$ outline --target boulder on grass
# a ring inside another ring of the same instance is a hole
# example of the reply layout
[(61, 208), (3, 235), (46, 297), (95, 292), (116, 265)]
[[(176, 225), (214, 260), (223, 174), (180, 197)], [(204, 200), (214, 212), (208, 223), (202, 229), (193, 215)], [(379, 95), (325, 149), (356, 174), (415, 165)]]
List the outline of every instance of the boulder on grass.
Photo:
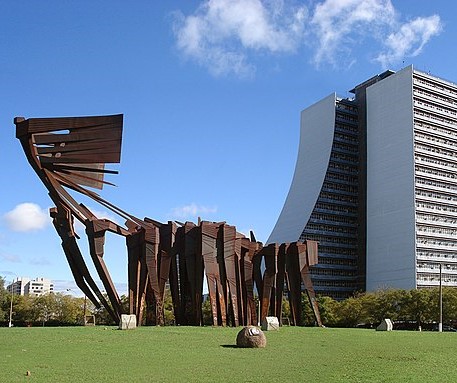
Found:
[(236, 343), (238, 347), (247, 348), (264, 348), (266, 345), (266, 338), (262, 330), (257, 327), (253, 326), (247, 326), (240, 330), (237, 336)]

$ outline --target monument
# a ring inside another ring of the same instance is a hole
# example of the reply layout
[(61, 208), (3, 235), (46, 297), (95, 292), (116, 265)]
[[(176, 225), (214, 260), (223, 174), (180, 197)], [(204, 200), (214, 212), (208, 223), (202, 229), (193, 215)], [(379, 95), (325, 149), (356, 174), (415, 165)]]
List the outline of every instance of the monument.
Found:
[[(281, 321), (284, 287), (287, 286), (293, 325), (301, 325), (301, 284), (305, 288), (318, 325), (322, 326), (309, 269), (318, 262), (318, 247), (315, 241), (262, 245), (252, 234), (247, 238), (226, 222), (160, 222), (146, 217), (141, 219), (119, 208), (93, 191), (111, 183), (104, 180), (104, 175), (118, 172), (104, 168), (107, 163), (120, 163), (123, 122), (123, 115), (50, 118), (15, 118), (16, 136), (20, 141), (28, 161), (46, 188), (55, 206), (50, 212), (56, 230), (62, 241), (62, 248), (77, 285), (96, 307), (104, 307), (115, 322), (120, 323), (122, 314), (135, 315), (137, 326), (142, 324), (146, 305), (154, 308), (154, 324), (164, 325), (163, 304), (166, 284), (169, 284), (176, 323), (183, 325), (202, 325), (202, 299), (204, 275), (207, 279), (213, 325), (255, 325), (269, 316), (275, 316)], [(121, 302), (104, 260), (105, 235), (108, 231), (126, 239), (126, 260), (128, 265), (129, 313), (122, 312)], [(106, 293), (102, 294), (88, 268), (84, 257), (78, 245), (79, 238), (74, 229), (75, 219), (83, 224), (89, 245), (90, 256)], [(78, 203), (74, 193), (83, 194), (126, 221), (124, 226), (106, 219), (98, 217), (82, 203)], [(258, 318), (254, 297), (254, 287), (260, 296), (260, 318)]]

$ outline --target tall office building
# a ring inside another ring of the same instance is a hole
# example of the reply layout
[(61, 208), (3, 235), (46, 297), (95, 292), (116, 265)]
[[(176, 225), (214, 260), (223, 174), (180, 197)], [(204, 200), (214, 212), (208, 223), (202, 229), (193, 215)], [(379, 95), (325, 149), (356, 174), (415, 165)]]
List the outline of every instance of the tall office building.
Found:
[(358, 226), (359, 226), (359, 164), (360, 152), (357, 105), (353, 100), (341, 99), (332, 94), (301, 112), (301, 126), (299, 152), (295, 171), (290, 190), (282, 211), (268, 241), (280, 243), (308, 239), (319, 241), (319, 264), (312, 269), (313, 284), (317, 293), (329, 295), (337, 299), (347, 298), (356, 290), (363, 289), (360, 274), (360, 266), (363, 262), (359, 261), (360, 253)]
[(356, 94), (353, 99), (339, 99), (333, 94), (302, 111), (299, 154), (291, 187), (284, 206), (268, 242), (282, 242), (316, 238), (320, 243), (319, 265), (312, 270), (312, 276), (317, 292), (339, 299), (349, 296), (357, 290), (372, 290), (385, 287), (408, 288), (433, 286), (439, 284), (439, 263), (443, 264), (443, 284), (457, 286), (457, 219), (457, 85), (416, 70), (411, 66), (396, 73), (387, 71), (360, 84), (351, 91)]

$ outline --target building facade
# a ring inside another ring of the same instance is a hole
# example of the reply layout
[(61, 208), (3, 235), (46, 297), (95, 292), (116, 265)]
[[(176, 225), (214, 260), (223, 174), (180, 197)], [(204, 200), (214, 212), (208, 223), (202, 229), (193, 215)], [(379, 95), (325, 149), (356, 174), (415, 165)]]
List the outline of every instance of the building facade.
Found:
[(443, 265), (443, 284), (457, 286), (457, 256), (453, 252), (457, 245), (457, 121), (457, 85), (416, 70), (411, 66), (396, 73), (387, 71), (356, 86), (352, 91), (356, 97), (349, 99), (340, 99), (333, 94), (302, 111), (299, 153), (290, 190), (281, 213), (267, 242), (288, 242), (308, 239), (319, 240), (319, 264), (311, 271), (316, 292), (339, 299), (351, 296), (354, 292), (388, 287), (401, 288), (427, 287), (439, 284), (439, 262)]
[(457, 286), (457, 187), (457, 85), (408, 67), (367, 89), (367, 288), (371, 290), (386, 286), (405, 288), (435, 286), (439, 284), (439, 263), (443, 268), (442, 281), (444, 285)]
[(30, 279), (31, 278), (23, 277), (19, 277), (11, 283), (11, 284), (7, 286), (7, 291), (15, 295), (24, 295), (25, 293), (25, 286), (29, 283)]
[(24, 277), (20, 277), (7, 286), (7, 291), (16, 295), (23, 295), (40, 296), (44, 294), (51, 293), (54, 291), (54, 287), (52, 281), (45, 278), (39, 277), (33, 280), (29, 278)]

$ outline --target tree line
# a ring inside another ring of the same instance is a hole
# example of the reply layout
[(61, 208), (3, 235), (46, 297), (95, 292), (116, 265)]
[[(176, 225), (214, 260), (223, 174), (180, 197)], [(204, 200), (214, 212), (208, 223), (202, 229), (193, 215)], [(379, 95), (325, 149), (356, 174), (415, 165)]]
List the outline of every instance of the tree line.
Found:
[[(329, 327), (355, 327), (359, 326), (376, 327), (383, 319), (388, 318), (397, 323), (398, 328), (403, 327), (409, 329), (430, 327), (431, 324), (439, 322), (439, 288), (425, 288), (412, 290), (390, 289), (380, 290), (373, 292), (361, 293), (342, 301), (336, 301), (328, 297), (317, 297), (323, 323)], [(457, 288), (444, 287), (442, 295), (443, 309), (443, 323), (454, 326), (457, 322)], [(312, 325), (314, 321), (313, 314), (305, 296), (303, 296), (303, 313), (305, 320), (305, 325)]]
[[(357, 294), (343, 301), (337, 301), (329, 297), (322, 296), (317, 298), (323, 323), (328, 327), (354, 327), (361, 326), (374, 327), (384, 319), (389, 318), (399, 326), (403, 325), (412, 328), (424, 327), (439, 321), (439, 288), (434, 288), (409, 290), (389, 289)], [(13, 296), (13, 324), (17, 326), (30, 325), (34, 326), (67, 325), (82, 325), (84, 321), (84, 308), (87, 315), (95, 315), (96, 323), (109, 325), (113, 324), (108, 314), (104, 308), (96, 309), (89, 300), (62, 293), (50, 293), (38, 297), (28, 296)], [(451, 325), (457, 324), (457, 289), (444, 287), (442, 296), (443, 304), (443, 323)], [(9, 320), (11, 296), (5, 288), (5, 282), (0, 276), (0, 321), (6, 326)], [(305, 293), (302, 293), (302, 316), (306, 326), (314, 326), (314, 316)], [(165, 325), (174, 325), (173, 305), (168, 291), (164, 303)], [(209, 298), (203, 303), (202, 310), (203, 324), (208, 325), (212, 324)], [(288, 305), (288, 301), (284, 298), (282, 323), (287, 324), (290, 317), (290, 309)], [(121, 302), (126, 310), (128, 306), (128, 300), (127, 296), (121, 296)], [(148, 308), (146, 308), (145, 325), (148, 320)]]

